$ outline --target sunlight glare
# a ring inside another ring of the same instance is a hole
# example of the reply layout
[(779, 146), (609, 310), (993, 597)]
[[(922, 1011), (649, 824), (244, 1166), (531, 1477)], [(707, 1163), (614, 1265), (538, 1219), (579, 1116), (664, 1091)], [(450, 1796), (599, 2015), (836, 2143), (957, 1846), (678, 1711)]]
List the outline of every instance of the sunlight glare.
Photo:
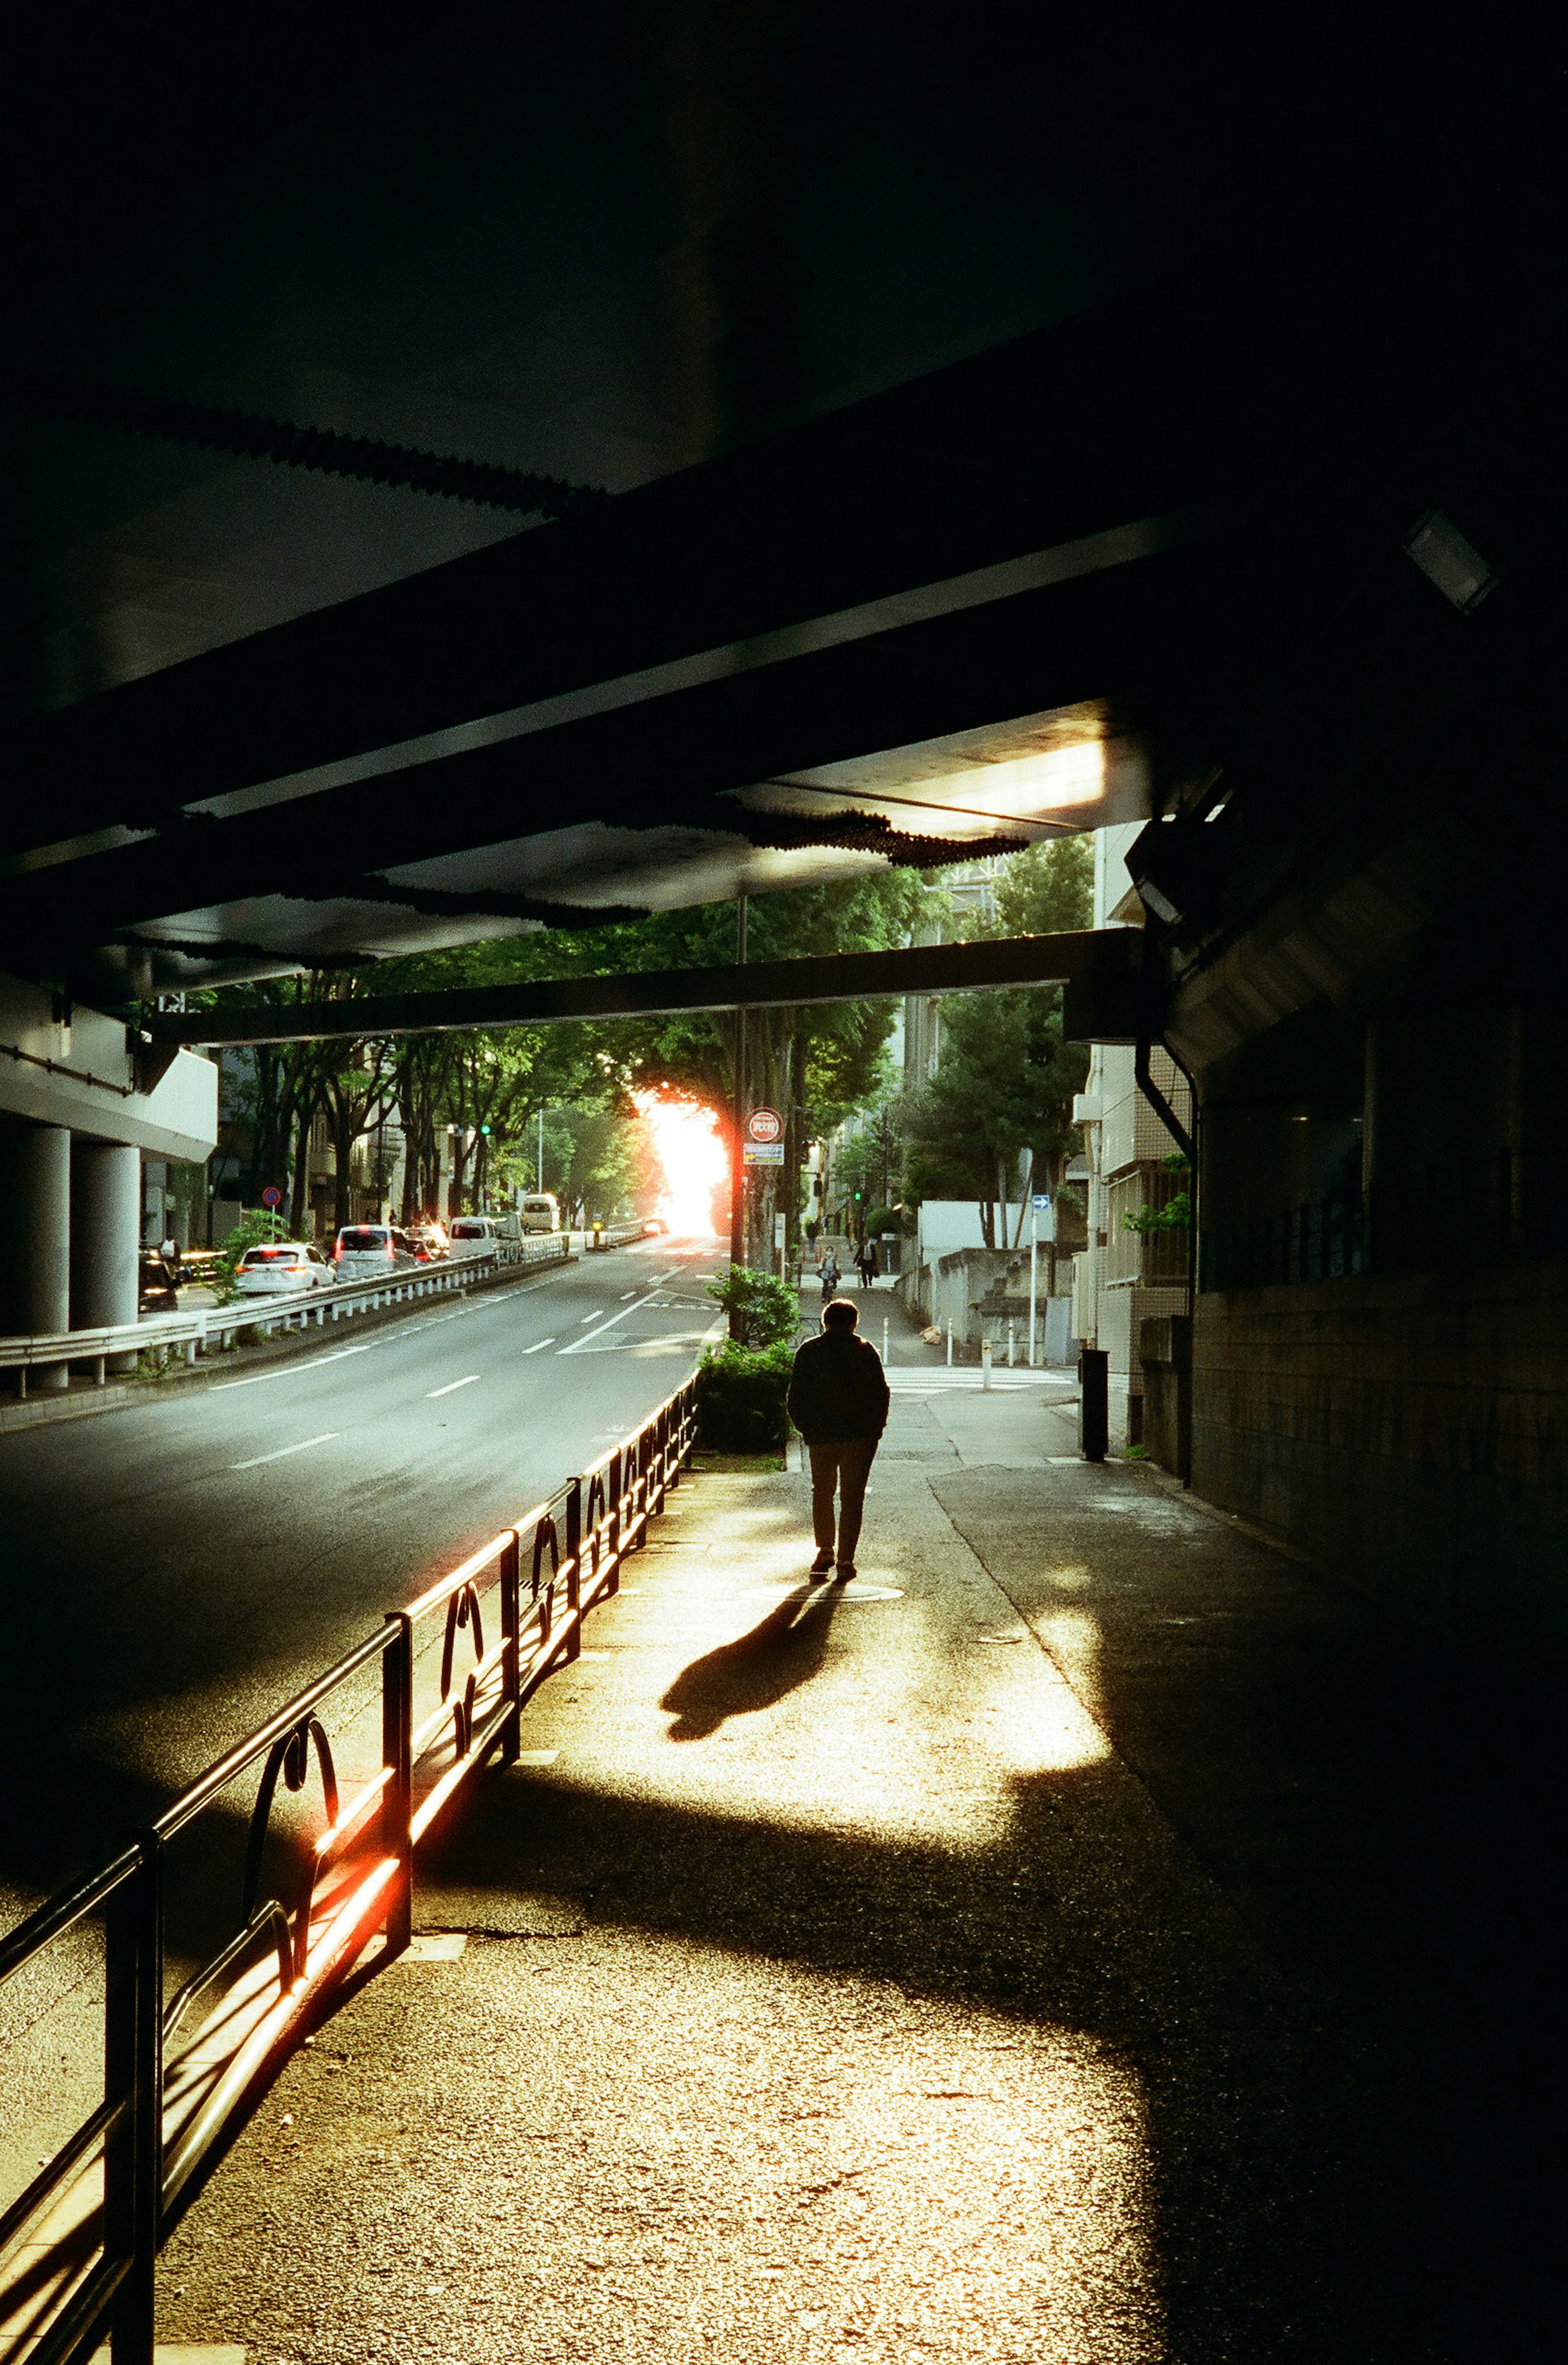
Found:
[(674, 1236), (712, 1236), (714, 1194), (728, 1180), (728, 1152), (712, 1109), (694, 1100), (646, 1090), (633, 1095), (640, 1115), (648, 1125), (666, 1186), (657, 1208)]

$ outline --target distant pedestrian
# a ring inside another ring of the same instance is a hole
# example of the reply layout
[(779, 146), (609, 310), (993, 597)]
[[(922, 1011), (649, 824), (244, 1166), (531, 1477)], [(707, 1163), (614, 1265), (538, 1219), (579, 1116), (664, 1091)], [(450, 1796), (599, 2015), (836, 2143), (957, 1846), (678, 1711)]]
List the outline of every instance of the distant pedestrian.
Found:
[(820, 1221), (814, 1217), (807, 1221), (805, 1227), (805, 1237), (809, 1247), (814, 1250), (821, 1229)]
[(829, 1248), (819, 1270), (823, 1306), (835, 1295), (841, 1277), (833, 1250)]
[[(796, 1353), (789, 1394), (789, 1413), (807, 1446), (812, 1469), (813, 1536), (817, 1552), (810, 1574), (820, 1578), (833, 1569), (839, 1583), (853, 1579), (866, 1488), (874, 1456), (888, 1417), (890, 1390), (877, 1349), (857, 1335), (857, 1309), (848, 1299), (834, 1299), (823, 1307), (821, 1335), (803, 1343)], [(835, 1540), (835, 1488), (838, 1497)]]
[(863, 1241), (856, 1259), (862, 1291), (873, 1287), (878, 1272), (878, 1261), (875, 1247), (868, 1241)]

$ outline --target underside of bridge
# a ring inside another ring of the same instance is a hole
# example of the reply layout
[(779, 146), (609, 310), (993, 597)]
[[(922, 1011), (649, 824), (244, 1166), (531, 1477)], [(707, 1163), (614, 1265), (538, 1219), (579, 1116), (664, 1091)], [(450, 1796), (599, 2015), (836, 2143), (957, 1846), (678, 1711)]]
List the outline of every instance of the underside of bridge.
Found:
[(1497, 1608), (1561, 1624), (1562, 1264), (1551, 1196), (1564, 1150), (1555, 891), (1562, 848), (1560, 439), (1543, 224), (1554, 216), (1550, 77), (1499, 37), (1295, 60), (1288, 83), (1172, 40), (956, 36), (915, 12), (893, 44), (816, 11), (666, 7), (560, 23), (477, 15), (376, 56), (286, 9), (267, 57), (126, 30), (83, 66), (62, 31), (34, 34), (31, 120), (8, 163), (29, 241), (5, 327), (11, 520), (0, 916), (35, 1088), (77, 1005), (134, 1027), (125, 1100), (153, 1037), (210, 1043), (223, 1027), (167, 997), (304, 970), (367, 972), (378, 959), (1142, 824), (1120, 948), (1037, 947), (1028, 974), (1072, 979), (1081, 1038), (1164, 1043), (1194, 1081), (1200, 1176), (1186, 1469), (1198, 1490), (1437, 1620)]

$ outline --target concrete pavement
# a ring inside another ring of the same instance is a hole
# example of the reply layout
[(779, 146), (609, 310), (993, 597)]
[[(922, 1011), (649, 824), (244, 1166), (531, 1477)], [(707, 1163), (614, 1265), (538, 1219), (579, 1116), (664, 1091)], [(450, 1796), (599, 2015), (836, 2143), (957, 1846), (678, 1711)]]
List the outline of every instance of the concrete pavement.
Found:
[[(1144, 1465), (1080, 1466), (1050, 1387), (945, 1385), (912, 1362), (874, 1477), (857, 1587), (810, 1588), (801, 1476), (700, 1478), (683, 1490), (581, 1664), (539, 1696), (523, 1739), (533, 1762), (491, 1778), (422, 1866), (416, 1957), (369, 1981), (293, 2063), (172, 2239), (162, 2267), (163, 2338), (241, 2342), (252, 2360), (713, 2359), (1311, 2359), (1530, 2358), (1552, 2354), (1544, 2235), (1518, 2090), (1543, 2023), (1527, 1871), (1541, 1821), (1520, 1743), (1500, 1762), (1490, 1697), (1348, 1596), (1184, 1500)], [(1442, 1755), (1472, 1796), (1429, 1788)], [(971, 1459), (982, 1419), (994, 1459)]]

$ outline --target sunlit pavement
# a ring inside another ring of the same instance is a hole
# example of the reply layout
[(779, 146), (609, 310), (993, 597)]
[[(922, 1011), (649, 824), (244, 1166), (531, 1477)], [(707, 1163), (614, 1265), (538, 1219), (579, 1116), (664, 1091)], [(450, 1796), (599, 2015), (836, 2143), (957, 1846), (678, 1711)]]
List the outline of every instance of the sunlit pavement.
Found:
[(1518, 1750), (1501, 1769), (1484, 1702), (1414, 1637), (1187, 1502), (1148, 1468), (1074, 1463), (1070, 1412), (1027, 1387), (983, 1399), (997, 1460), (981, 1466), (950, 1435), (972, 1393), (896, 1395), (853, 1591), (806, 1587), (806, 1495), (801, 1476), (700, 1478), (683, 1489), (577, 1669), (540, 1696), (523, 1738), (536, 1762), (493, 1778), (423, 1873), (420, 1913), (419, 1957), (370, 1982), (291, 2067), (168, 2247), (162, 2272), (162, 2337), (244, 2343), (252, 2360), (954, 2358), (1103, 2365), (1137, 2360), (1546, 2357), (1530, 2330), (1549, 2243), (1528, 2224), (1530, 2162), (1502, 2155), (1488, 2131), (1519, 2109), (1505, 2084), (1540, 2031), (1529, 1945), (1529, 1786)]

